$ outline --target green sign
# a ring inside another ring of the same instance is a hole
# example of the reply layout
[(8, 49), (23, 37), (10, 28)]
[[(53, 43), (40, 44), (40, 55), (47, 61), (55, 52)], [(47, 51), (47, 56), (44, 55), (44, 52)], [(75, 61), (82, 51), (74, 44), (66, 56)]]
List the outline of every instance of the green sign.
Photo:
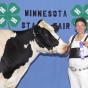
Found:
[(74, 16), (74, 17), (71, 22), (74, 26), (75, 20), (79, 17), (84, 17), (87, 23), (87, 29), (88, 27), (88, 4), (86, 4), (83, 8), (79, 5), (76, 5), (71, 11), (71, 15)]
[(9, 26), (16, 27), (21, 20), (21, 18), (17, 15), (20, 11), (20, 8), (14, 3), (10, 3), (7, 9), (7, 5), (3, 3), (1, 3), (0, 6), (0, 27), (2, 28), (6, 26), (6, 22), (8, 24), (8, 28), (11, 29), (11, 27)]

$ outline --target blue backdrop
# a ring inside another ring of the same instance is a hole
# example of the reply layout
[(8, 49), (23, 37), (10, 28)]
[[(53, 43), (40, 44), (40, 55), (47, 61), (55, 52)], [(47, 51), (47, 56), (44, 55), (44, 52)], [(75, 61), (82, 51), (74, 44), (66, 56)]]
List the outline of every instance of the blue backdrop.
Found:
[[(73, 22), (75, 21), (71, 20), (80, 16), (79, 14), (75, 14), (75, 10), (77, 13), (77, 11), (79, 7), (80, 11), (78, 11), (83, 13), (85, 5), (87, 8), (88, 0), (65, 0), (67, 1), (63, 0), (27, 0), (0, 0), (0, 7), (3, 6), (4, 6), (4, 10), (8, 12), (2, 15), (0, 12), (0, 28), (2, 29), (19, 30), (25, 30), (31, 27), (32, 27), (32, 25), (37, 23), (38, 20), (43, 19), (48, 23), (50, 24), (57, 23), (60, 27), (59, 31), (57, 33), (63, 40), (63, 41), (67, 43), (69, 39), (70, 36), (75, 33), (74, 27), (72, 23)], [(66, 57), (61, 57), (58, 55), (44, 55), (40, 54), (36, 60), (34, 62), (29, 68), (26, 74), (22, 79), (17, 87), (18, 88), (70, 88), (70, 86), (68, 76), (68, 56)], [(13, 14), (10, 14), (9, 12), (9, 8), (10, 10), (11, 5), (15, 5), (16, 6), (18, 10), (17, 11), (19, 12), (13, 12)], [(7, 18), (6, 18), (9, 13), (10, 15), (8, 15), (13, 17), (12, 22), (10, 21), (11, 17)], [(2, 18), (5, 14), (6, 17)], [(18, 19), (18, 23), (16, 23), (17, 21)], [(88, 16), (87, 14), (86, 16)]]

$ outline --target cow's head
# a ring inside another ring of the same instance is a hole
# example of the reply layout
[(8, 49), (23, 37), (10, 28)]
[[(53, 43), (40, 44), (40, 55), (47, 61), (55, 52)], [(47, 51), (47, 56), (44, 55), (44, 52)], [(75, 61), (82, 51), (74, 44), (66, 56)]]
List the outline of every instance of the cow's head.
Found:
[(39, 46), (39, 49), (38, 47), (37, 51), (45, 53), (55, 53), (64, 54), (65, 52), (64, 48), (67, 47), (67, 44), (63, 42), (61, 38), (55, 33), (55, 30), (59, 29), (58, 25), (55, 24), (51, 25), (47, 24), (44, 20), (40, 20), (37, 24), (37, 25), (34, 26), (34, 33), (33, 31), (35, 38), (35, 40)]

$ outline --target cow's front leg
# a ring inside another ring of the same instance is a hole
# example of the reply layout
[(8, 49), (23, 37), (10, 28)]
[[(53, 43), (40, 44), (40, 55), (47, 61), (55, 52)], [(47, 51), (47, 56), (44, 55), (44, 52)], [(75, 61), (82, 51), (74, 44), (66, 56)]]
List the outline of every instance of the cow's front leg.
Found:
[(12, 78), (7, 79), (7, 80), (3, 88), (16, 88), (16, 81), (18, 76), (14, 76), (17, 74), (18, 70), (18, 68), (13, 74), (11, 77)]
[(4, 78), (1, 72), (0, 75), (0, 88), (4, 88), (5, 84), (5, 83), (7, 79)]
[(29, 64), (27, 62), (25, 65), (20, 67), (19, 69), (15, 70), (15, 71), (11, 77), (12, 78), (10, 78), (6, 81), (5, 86), (4, 88), (16, 88), (16, 87), (21, 79), (23, 75), (24, 75), (27, 70), (29, 66)]

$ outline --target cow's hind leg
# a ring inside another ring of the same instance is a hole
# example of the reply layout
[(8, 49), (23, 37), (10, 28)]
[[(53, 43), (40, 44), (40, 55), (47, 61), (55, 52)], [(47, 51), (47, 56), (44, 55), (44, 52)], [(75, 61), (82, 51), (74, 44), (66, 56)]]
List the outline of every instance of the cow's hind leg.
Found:
[(27, 62), (24, 66), (22, 66), (14, 72), (10, 79), (7, 80), (4, 88), (16, 88), (16, 87), (21, 79), (23, 75), (24, 75), (27, 70), (29, 66)]

